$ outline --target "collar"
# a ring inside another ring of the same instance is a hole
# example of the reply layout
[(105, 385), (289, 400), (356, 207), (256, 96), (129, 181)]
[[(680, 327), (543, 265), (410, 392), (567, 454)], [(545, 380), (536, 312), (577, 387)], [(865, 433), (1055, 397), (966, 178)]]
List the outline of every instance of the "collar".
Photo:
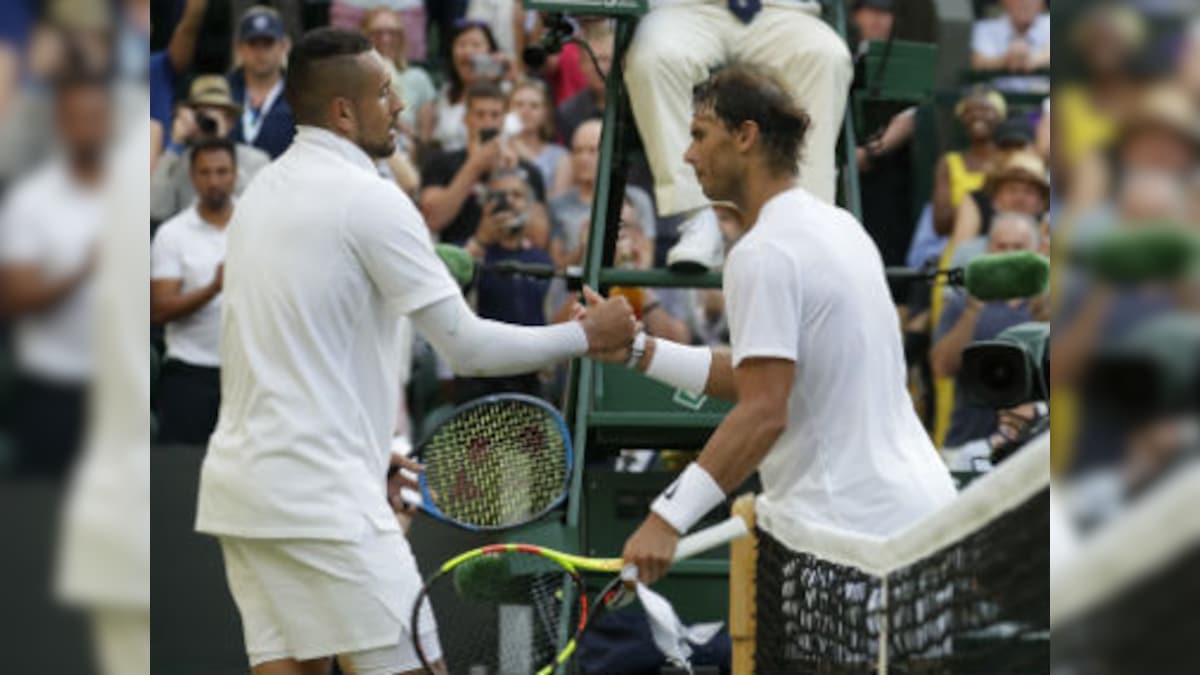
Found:
[(323, 128), (306, 125), (297, 125), (297, 130), (295, 142), (306, 146), (317, 147), (335, 154), (364, 170), (376, 175), (377, 171), (375, 162), (359, 147), (347, 139), (333, 132)]

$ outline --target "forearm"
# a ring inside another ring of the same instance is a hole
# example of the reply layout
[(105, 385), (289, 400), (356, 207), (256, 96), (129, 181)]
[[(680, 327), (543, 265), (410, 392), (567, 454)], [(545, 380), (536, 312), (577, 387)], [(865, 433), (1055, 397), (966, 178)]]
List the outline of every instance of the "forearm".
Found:
[(1065, 326), (1054, 325), (1054, 339), (1050, 341), (1050, 386), (1072, 386), (1078, 383), (1087, 364), (1090, 360), (1104, 323), (1109, 314), (1112, 300), (1109, 290), (1096, 290), (1085, 300), (1076, 317)]
[(785, 429), (786, 420), (773, 413), (740, 403), (734, 407), (717, 428), (702, 451), (697, 462), (716, 482), (727, 495), (744, 483), (755, 471)]
[(51, 281), (36, 278), (41, 274), (34, 272), (15, 274), (0, 274), (0, 315), (13, 316), (37, 312), (53, 307), (74, 291), (88, 274), (86, 267), (68, 277)]
[(449, 364), (456, 374), (477, 377), (505, 376), (534, 372), (570, 359), (586, 355), (588, 348), (587, 337), (579, 321), (574, 321), (548, 326), (518, 326), (479, 318), (470, 309), (461, 296), (453, 296), (417, 311), (411, 317), (415, 328)]
[(157, 324), (163, 324), (190, 316), (213, 300), (221, 292), (213, 283), (186, 293), (180, 293), (165, 297), (151, 297), (151, 322)]
[(968, 308), (951, 329), (933, 346), (930, 356), (931, 364), (936, 375), (940, 377), (951, 377), (957, 374), (961, 367), (963, 350), (971, 343), (978, 319), (978, 312)]
[(478, 179), (476, 172), (468, 165), (464, 165), (455, 176), (451, 183), (444, 187), (436, 187), (426, 188), (427, 192), (422, 200), (422, 209), (428, 225), (435, 232), (440, 232), (450, 223), (469, 197), (474, 186)]
[(190, 67), (194, 59), (195, 50), (197, 39), (204, 17), (204, 8), (197, 9), (189, 2), (184, 13), (171, 38), (168, 48), (168, 57), (175, 73), (180, 74), (185, 73)]
[(972, 55), (971, 65), (973, 70), (1001, 70), (1007, 68), (1007, 56), (1003, 55), (998, 57), (987, 57), (976, 53)]

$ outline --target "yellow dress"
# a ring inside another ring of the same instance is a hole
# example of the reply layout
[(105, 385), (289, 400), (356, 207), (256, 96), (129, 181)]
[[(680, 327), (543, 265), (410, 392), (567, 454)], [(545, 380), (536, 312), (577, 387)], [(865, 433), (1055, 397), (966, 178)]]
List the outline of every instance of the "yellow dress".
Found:
[[(959, 152), (948, 152), (945, 157), (950, 181), (951, 203), (955, 209), (972, 193), (983, 188), (987, 177), (987, 173), (971, 171), (966, 165), (963, 155)], [(945, 377), (934, 379), (934, 414), (933, 439), (936, 446), (941, 448), (949, 428), (955, 398), (954, 378)], [(936, 331), (943, 309), (946, 285), (944, 277), (939, 277), (933, 285), (930, 308), (930, 332)], [(948, 268), (953, 257), (954, 249), (953, 242), (948, 242), (939, 263), (939, 270)]]

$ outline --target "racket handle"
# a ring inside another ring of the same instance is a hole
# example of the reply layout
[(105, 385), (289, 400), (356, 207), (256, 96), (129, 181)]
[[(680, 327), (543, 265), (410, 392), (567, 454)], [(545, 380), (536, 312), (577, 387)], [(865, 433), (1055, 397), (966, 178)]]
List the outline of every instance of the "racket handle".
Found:
[(723, 522), (684, 537), (677, 544), (675, 556), (676, 561), (694, 556), (742, 537), (748, 534), (748, 529), (744, 520), (739, 516), (732, 516)]

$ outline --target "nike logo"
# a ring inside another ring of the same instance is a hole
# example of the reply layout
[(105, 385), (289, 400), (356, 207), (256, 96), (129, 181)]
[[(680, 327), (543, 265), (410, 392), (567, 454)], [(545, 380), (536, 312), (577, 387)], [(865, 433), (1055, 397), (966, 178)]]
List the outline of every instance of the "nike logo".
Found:
[(664, 491), (663, 495), (664, 499), (668, 500), (672, 499), (678, 487), (678, 480), (673, 483)]

